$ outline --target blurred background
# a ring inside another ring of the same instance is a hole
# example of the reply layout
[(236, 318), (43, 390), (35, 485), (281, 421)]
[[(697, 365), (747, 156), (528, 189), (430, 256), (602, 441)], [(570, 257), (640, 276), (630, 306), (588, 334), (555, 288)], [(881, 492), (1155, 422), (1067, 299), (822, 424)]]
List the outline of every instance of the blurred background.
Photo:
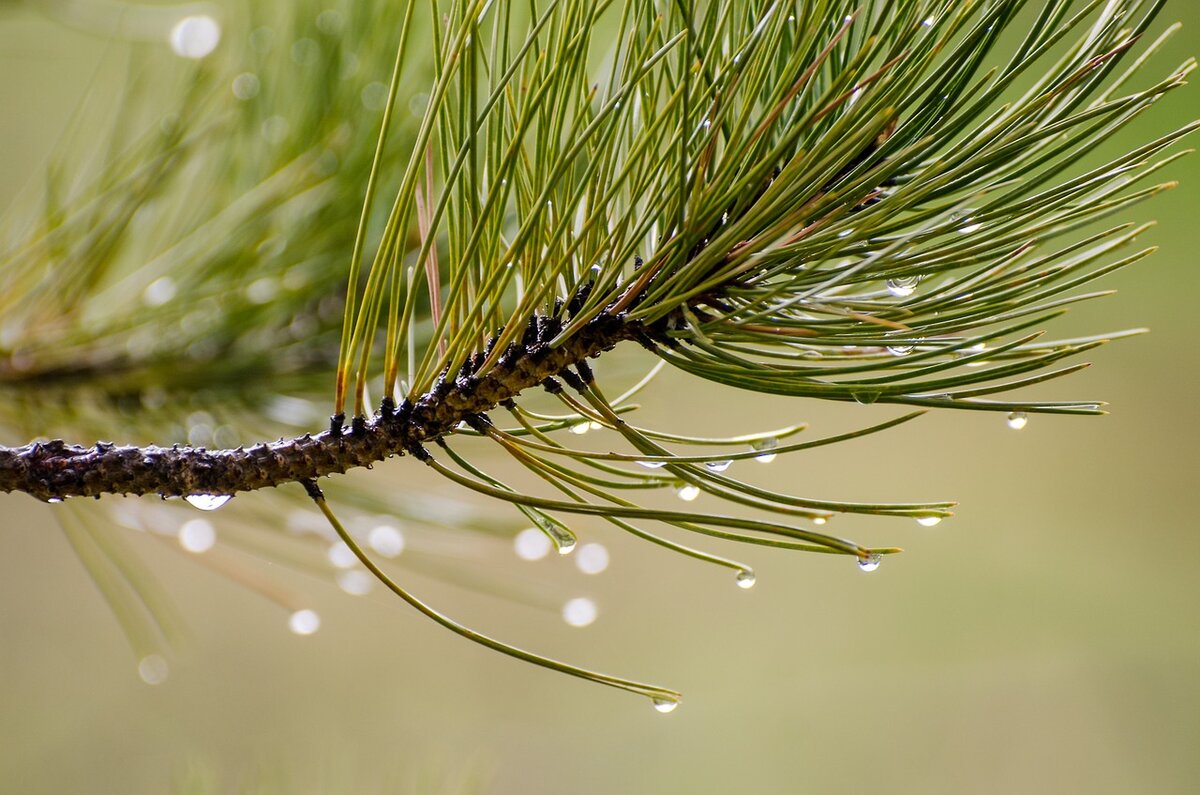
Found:
[[(1200, 771), (1200, 536), (1191, 505), (1200, 471), (1200, 348), (1188, 341), (1197, 330), (1196, 214), (1200, 209), (1200, 157), (1169, 167), (1180, 188), (1134, 209), (1130, 219), (1160, 221), (1144, 240), (1162, 246), (1158, 255), (1101, 283), (1120, 294), (1076, 307), (1055, 329), (1058, 337), (1148, 325), (1154, 333), (1097, 350), (1094, 368), (1044, 388), (1059, 397), (1106, 399), (1112, 415), (1102, 418), (1033, 417), (1017, 432), (998, 415), (970, 412), (929, 416), (879, 436), (743, 467), (756, 482), (807, 496), (849, 499), (957, 499), (958, 516), (929, 529), (901, 519), (835, 518), (838, 533), (907, 549), (867, 576), (848, 559), (747, 549), (721, 549), (756, 566), (758, 586), (743, 592), (727, 573), (627, 538), (600, 522), (572, 521), (583, 542), (602, 542), (610, 555), (606, 571), (584, 574), (573, 557), (518, 558), (509, 532), (475, 533), (406, 527), (408, 548), (396, 561), (410, 588), (439, 608), (479, 629), (551, 656), (680, 689), (684, 705), (660, 716), (640, 699), (512, 661), (456, 638), (378, 590), (351, 596), (330, 575), (294, 570), (244, 548), (228, 552), (230, 568), (271, 572), (289, 596), (273, 602), (144, 534), (127, 540), (175, 603), (187, 639), (169, 652), (169, 677), (154, 686), (46, 506), (21, 495), (0, 495), (0, 789), (13, 792), (451, 792), (455, 793), (768, 792), (1194, 792)], [(38, 182), (73, 111), (106, 72), (116, 45), (64, 23), (63, 11), (87, 3), (0, 3), (0, 208)], [(826, 405), (735, 393), (666, 372), (642, 397), (642, 425), (705, 435), (739, 434), (806, 420), (822, 436), (900, 414), (884, 406)], [(1110, 144), (1113, 151), (1130, 147), (1196, 117), (1200, 94), (1190, 88), (1173, 95)], [(1154, 60), (1159, 74), (1200, 50), (1200, 5), (1169, 1), (1155, 30), (1181, 19), (1186, 27)], [(440, 510), (468, 498), (405, 458), (354, 476), (446, 497)], [(599, 374), (628, 385), (650, 363), (636, 351), (605, 358)], [(597, 620), (579, 628), (563, 622), (562, 606), (580, 596), (597, 605)], [(320, 614), (319, 632), (289, 632), (289, 616), (302, 607)], [(244, 505), (206, 517), (220, 532), (257, 509)], [(264, 510), (285, 524), (286, 510), (270, 502)], [(462, 511), (496, 510), (472, 501)]]

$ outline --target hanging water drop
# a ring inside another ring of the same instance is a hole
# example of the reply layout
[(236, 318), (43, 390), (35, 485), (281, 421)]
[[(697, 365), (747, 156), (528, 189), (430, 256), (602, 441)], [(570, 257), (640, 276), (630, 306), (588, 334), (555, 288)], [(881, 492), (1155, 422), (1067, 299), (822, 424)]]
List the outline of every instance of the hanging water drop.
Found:
[(753, 444), (752, 448), (757, 451), (763, 451), (762, 454), (758, 455), (755, 460), (764, 464), (769, 463), (775, 460), (777, 454), (773, 452), (778, 446), (778, 440), (773, 437), (769, 437)]
[(828, 522), (828, 517), (822, 516), (817, 516), (812, 519), (814, 525), (823, 526)]
[(560, 555), (570, 554), (575, 548), (577, 541), (576, 536), (568, 529), (545, 514), (535, 513), (532, 517), (537, 527), (548, 536)]
[(150, 654), (140, 660), (138, 664), (138, 674), (145, 683), (152, 686), (160, 684), (168, 678), (169, 668), (167, 661), (160, 654)]
[(867, 572), (873, 572), (880, 566), (881, 560), (881, 556), (876, 553), (872, 553), (864, 557), (859, 558), (857, 564), (862, 571)]
[(732, 464), (732, 460), (723, 460), (719, 461), (711, 461), (705, 463), (705, 467), (709, 470), (715, 473), (720, 473), (729, 469)]
[(664, 467), (667, 463), (663, 461), (638, 461), (637, 463), (642, 466), (648, 469), (658, 469)]
[(48, 498), (47, 497), (46, 502), (50, 504), (60, 504), (64, 502), (64, 498), (60, 496), (52, 496)]
[(887, 346), (887, 349), (890, 354), (894, 356), (900, 357), (908, 355), (915, 347), (911, 345), (894, 345), (892, 346)]
[(873, 390), (856, 391), (851, 394), (854, 401), (862, 405), (870, 405), (877, 401), (881, 393)]
[(694, 501), (699, 495), (701, 491), (699, 487), (693, 484), (687, 484), (678, 488), (677, 495), (681, 500), (688, 501)]
[(678, 707), (680, 703), (678, 699), (662, 697), (654, 697), (652, 700), (654, 708), (657, 712), (665, 714), (673, 712)]
[(289, 628), (294, 634), (301, 635), (310, 635), (314, 633), (319, 629), (320, 623), (320, 617), (316, 612), (310, 609), (301, 609), (291, 614), (288, 622)]
[(746, 569), (742, 569), (737, 572), (736, 577), (736, 583), (739, 588), (747, 590), (753, 587), (756, 582), (756, 575), (752, 570)]
[(587, 433), (591, 423), (585, 420), (571, 426), (570, 430), (573, 434), (580, 435)]
[(214, 494), (200, 493), (185, 496), (185, 500), (198, 509), (208, 511), (216, 510), (226, 504), (232, 497), (232, 495)]
[(917, 286), (922, 278), (919, 276), (906, 276), (893, 278), (887, 280), (886, 285), (887, 291), (892, 295), (896, 297), (907, 297), (915, 293)]
[(937, 525), (941, 522), (943, 517), (937, 516), (923, 516), (916, 519), (918, 524), (925, 527), (932, 527)]
[(1028, 415), (1024, 412), (1017, 411), (1009, 414), (1006, 420), (1007, 426), (1012, 429), (1017, 430), (1023, 429), (1028, 424)]

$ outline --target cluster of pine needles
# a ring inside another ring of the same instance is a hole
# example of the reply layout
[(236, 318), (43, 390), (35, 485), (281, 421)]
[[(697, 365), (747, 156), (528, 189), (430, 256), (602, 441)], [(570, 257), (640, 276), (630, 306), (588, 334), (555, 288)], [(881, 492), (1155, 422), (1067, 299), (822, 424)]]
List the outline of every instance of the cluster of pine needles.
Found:
[[(306, 1), (228, 21), (223, 47), (177, 79), (183, 98), (168, 117), (147, 116), (154, 51), (131, 51), (127, 87), (105, 141), (82, 145), (92, 117), (82, 110), (47, 177), (40, 215), (11, 213), (0, 235), (0, 371), (4, 425), (15, 438), (133, 433), (142, 440), (226, 447), (312, 428), (332, 387), (332, 414), (361, 418), (427, 398), (457, 376), (480, 378), (514, 356), (561, 348), (602, 320), (629, 329), (659, 359), (643, 380), (611, 399), (582, 359), (542, 383), (562, 410), (550, 413), (522, 393), (469, 417), (420, 457), (447, 481), (508, 504), (564, 552), (577, 543), (566, 516), (587, 515), (688, 557), (732, 570), (740, 584), (754, 584), (751, 566), (675, 540), (688, 536), (851, 556), (868, 570), (896, 548), (866, 547), (820, 529), (838, 513), (909, 517), (928, 524), (950, 515), (951, 502), (849, 503), (778, 493), (730, 475), (730, 464), (828, 445), (880, 432), (937, 408), (1000, 412), (1019, 424), (1027, 414), (1103, 414), (1096, 400), (1025, 400), (1012, 392), (1080, 370), (1071, 358), (1133, 331), (1054, 340), (1040, 330), (1073, 303), (1105, 295), (1090, 283), (1151, 253), (1135, 244), (1146, 226), (1105, 220), (1172, 186), (1156, 179), (1194, 123), (1104, 160), (1089, 155), (1185, 80), (1194, 60), (1150, 80), (1144, 67), (1178, 26), (1147, 36), (1162, 2), (959, 0), (654, 3), (604, 1), (337, 3), (330, 9)], [(631, 423), (632, 399), (666, 365), (726, 387), (784, 396), (912, 407), (906, 414), (847, 434), (795, 442), (803, 425), (723, 439), (689, 437)], [(456, 623), (418, 600), (335, 514), (319, 483), (303, 483), (333, 532), (374, 577), (428, 616), (470, 639), (533, 663), (649, 696), (664, 712), (678, 702), (678, 692), (589, 671), (515, 648)], [(336, 492), (349, 509), (429, 519), (428, 503), (351, 487)], [(95, 558), (119, 601), (121, 579), (156, 616), (159, 599), (112, 548)], [(657, 508), (638, 501), (639, 492), (707, 494), (740, 509), (732, 514)], [(478, 459), (480, 437), (547, 489), (533, 495)], [(577, 430), (608, 428), (621, 450), (588, 449)], [(63, 526), (87, 535), (77, 517)]]

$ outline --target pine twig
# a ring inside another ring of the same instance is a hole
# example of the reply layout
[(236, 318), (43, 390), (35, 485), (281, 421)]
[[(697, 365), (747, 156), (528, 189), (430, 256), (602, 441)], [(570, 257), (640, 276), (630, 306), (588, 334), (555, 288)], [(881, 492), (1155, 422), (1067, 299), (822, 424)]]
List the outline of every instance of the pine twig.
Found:
[(329, 430), (272, 443), (228, 450), (210, 450), (194, 447), (122, 446), (102, 442), (88, 448), (58, 440), (0, 449), (0, 492), (22, 491), (44, 501), (55, 502), (70, 497), (98, 497), (103, 494), (157, 494), (170, 497), (204, 494), (226, 495), (339, 474), (408, 452), (422, 459), (428, 456), (421, 445), (451, 432), (459, 423), (485, 412), (575, 365), (631, 339), (647, 340), (650, 331), (641, 322), (600, 314), (564, 345), (550, 349), (543, 338), (510, 347), (497, 366), (481, 377), (472, 376), (467, 365), (453, 381), (444, 379), (417, 401), (394, 407), (389, 399), (372, 418), (358, 417), (344, 430), (344, 418), (334, 417)]

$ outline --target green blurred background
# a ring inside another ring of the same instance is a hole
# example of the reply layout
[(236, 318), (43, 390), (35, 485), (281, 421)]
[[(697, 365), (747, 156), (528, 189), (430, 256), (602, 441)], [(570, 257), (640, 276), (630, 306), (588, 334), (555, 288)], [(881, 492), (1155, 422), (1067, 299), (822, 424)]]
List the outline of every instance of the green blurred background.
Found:
[[(1101, 419), (1034, 417), (1022, 432), (1008, 429), (1000, 416), (972, 413), (931, 416), (876, 437), (748, 468), (758, 482), (813, 496), (853, 499), (960, 499), (959, 515), (932, 529), (899, 520), (837, 519), (838, 532), (908, 550), (868, 576), (843, 559), (732, 549), (758, 569), (758, 587), (742, 592), (726, 573), (620, 537), (603, 523), (573, 523), (583, 538), (603, 541), (613, 554), (608, 572), (585, 578), (565, 559), (519, 562), (505, 541), (450, 539), (451, 550), (504, 582), (545, 596), (541, 608), (464, 590), (410, 568), (409, 586), (443, 610), (505, 639), (588, 666), (676, 687), (686, 694), (682, 708), (664, 717), (637, 698), (523, 665), (463, 642), (379, 593), (351, 598), (327, 582), (281, 571), (323, 615), (322, 630), (310, 637), (292, 636), (278, 607), (150, 542), (134, 544), (175, 598), (190, 627), (189, 645), (173, 654), (170, 680), (150, 688), (138, 678), (127, 642), (44, 507), (21, 495), (0, 498), (0, 790), (8, 792), (484, 792), (493, 793), (889, 792), (1196, 792), (1200, 773), (1200, 539), (1191, 506), (1200, 473), (1196, 324), (1196, 215), (1200, 207), (1200, 157), (1170, 167), (1181, 188), (1135, 210), (1135, 218), (1161, 221), (1148, 237), (1161, 253), (1105, 282), (1121, 294), (1077, 308), (1056, 327), (1059, 336), (1148, 325), (1154, 333), (1098, 350), (1095, 368), (1048, 387), (1058, 396), (1108, 399), (1113, 414)], [(0, 13), (0, 207), (42, 172), (54, 142), (110, 46), (10, 3)], [(683, 432), (740, 433), (807, 420), (823, 435), (894, 416), (894, 408), (801, 403), (731, 392), (669, 373), (644, 394), (645, 424)], [(1189, 88), (1170, 97), (1111, 146), (1130, 146), (1199, 115), (1200, 94)], [(1200, 49), (1200, 3), (1170, 2), (1156, 30), (1179, 18), (1186, 27), (1155, 61), (1161, 74)], [(586, 629), (565, 626), (556, 605), (577, 594), (596, 599), (601, 617)], [(362, 477), (398, 479), (457, 497), (405, 458)]]

